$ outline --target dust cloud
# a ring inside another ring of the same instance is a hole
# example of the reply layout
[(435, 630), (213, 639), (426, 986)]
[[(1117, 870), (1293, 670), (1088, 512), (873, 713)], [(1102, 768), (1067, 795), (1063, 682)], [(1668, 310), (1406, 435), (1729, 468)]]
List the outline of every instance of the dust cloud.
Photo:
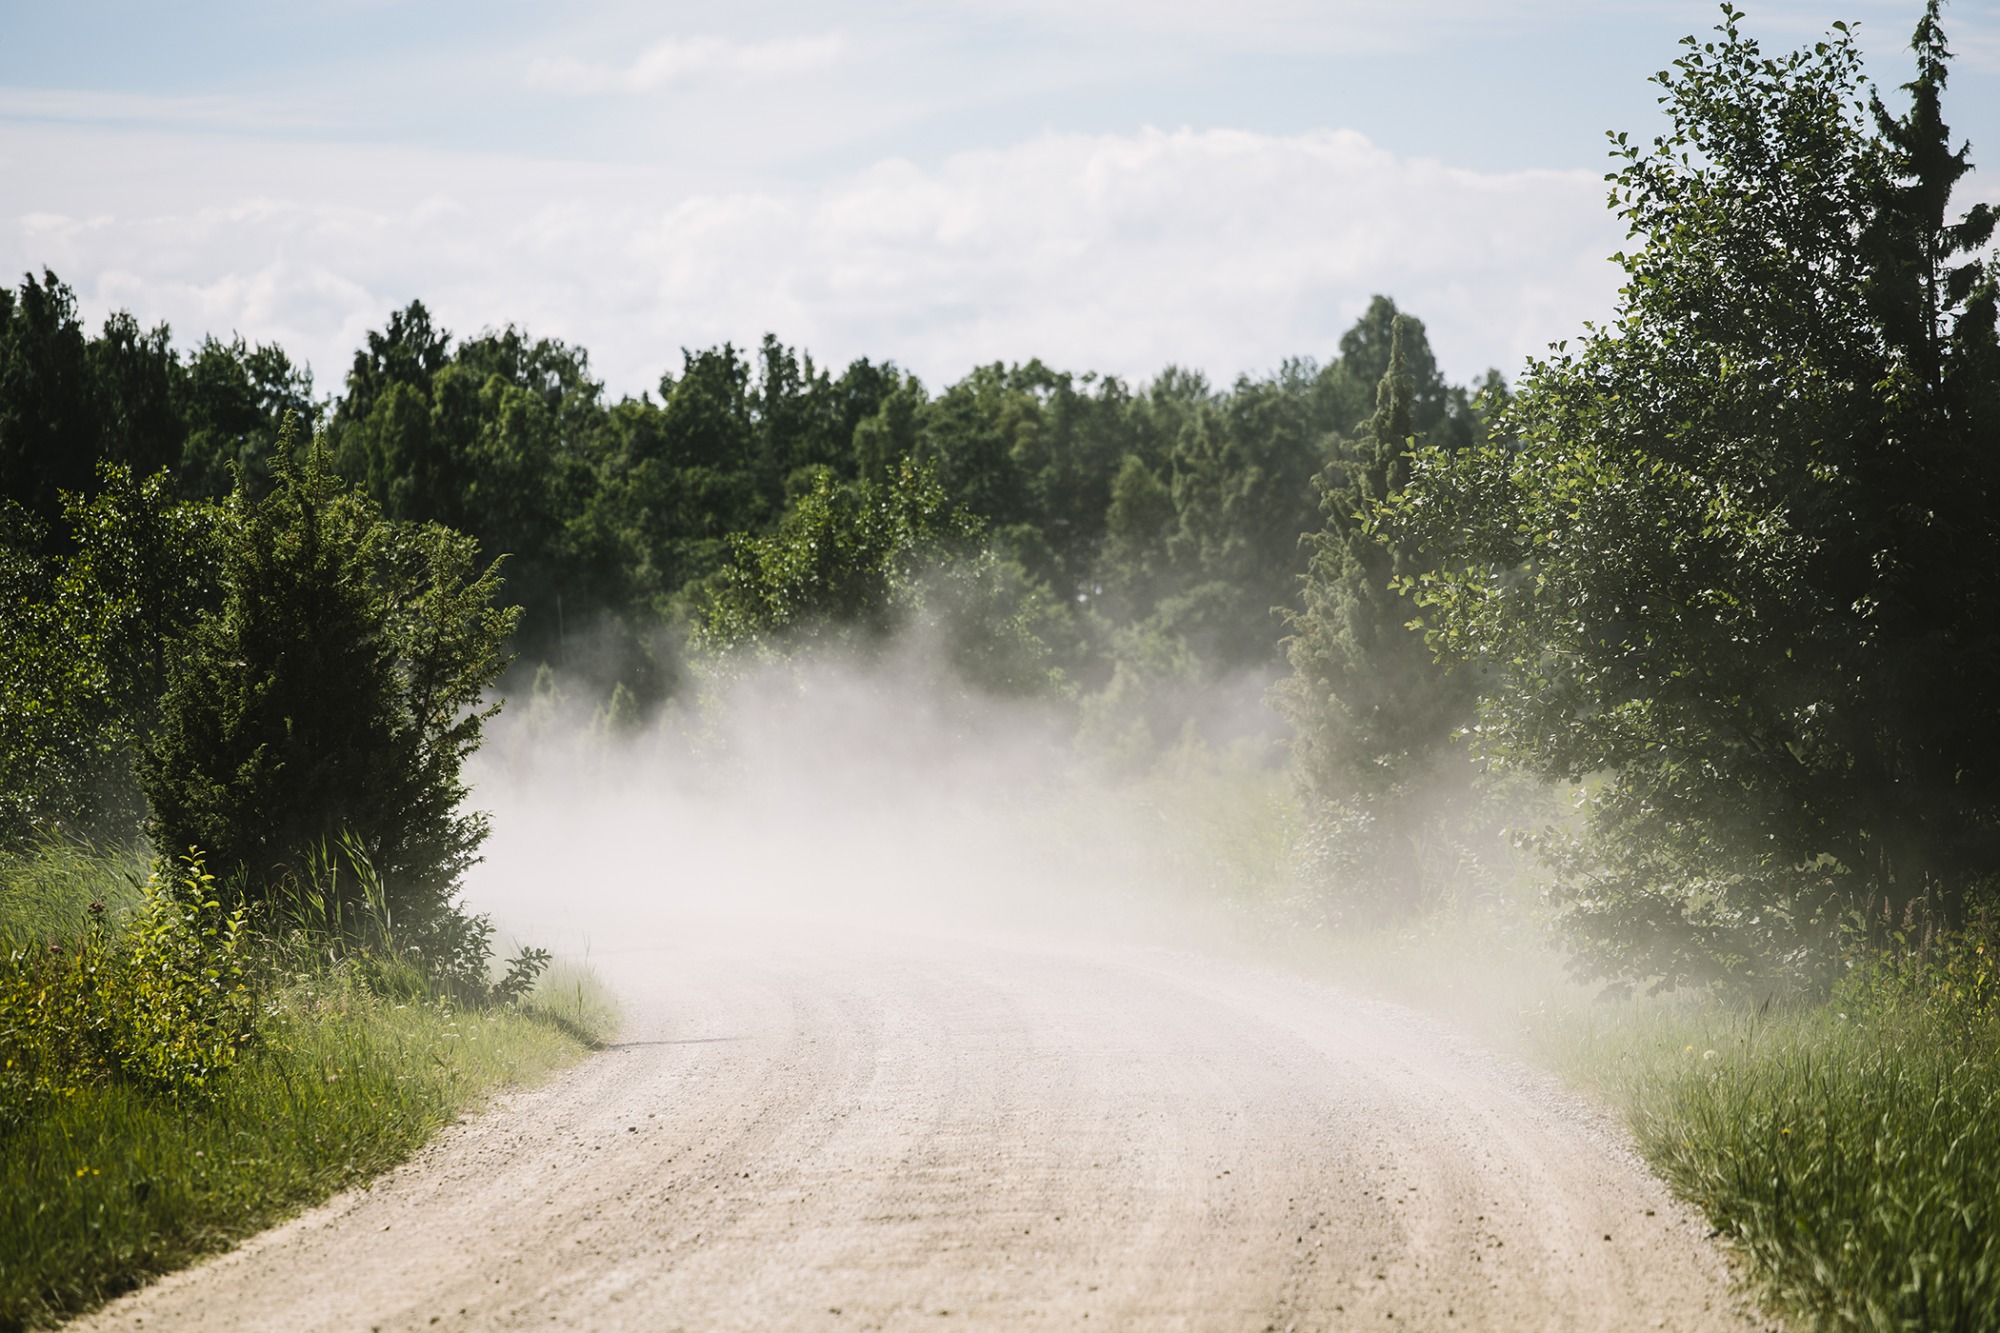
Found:
[[(1239, 738), (1233, 747), (1188, 738), (1139, 766), (1115, 764), (1080, 734), (1073, 707), (980, 695), (911, 650), (866, 661), (833, 657), (772, 662), (714, 675), (642, 726), (622, 731), (604, 714), (545, 689), (508, 705), (471, 768), (472, 804), (493, 816), (484, 862), (467, 878), (466, 905), (492, 915), (506, 937), (546, 944), (572, 956), (611, 949), (627, 934), (654, 937), (677, 922), (716, 916), (935, 930), (960, 928), (1175, 942), (1230, 929), (1254, 868), (1246, 871), (1233, 809), (1256, 808), (1265, 824), (1284, 782), (1263, 680), (1247, 677), (1213, 688), (1200, 703), (1213, 732)], [(1269, 831), (1251, 831), (1252, 861), (1274, 857)]]

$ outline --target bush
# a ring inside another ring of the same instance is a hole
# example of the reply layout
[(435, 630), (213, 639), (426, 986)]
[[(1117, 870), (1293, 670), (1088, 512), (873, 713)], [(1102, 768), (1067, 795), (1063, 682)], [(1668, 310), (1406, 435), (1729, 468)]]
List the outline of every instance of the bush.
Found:
[(111, 924), (105, 903), (91, 903), (83, 930), (65, 938), (15, 945), (0, 964), (0, 1118), (19, 1121), (41, 1103), (89, 1088), (121, 1083), (183, 1099), (208, 1095), (255, 1030), (244, 909), (224, 910), (213, 880), (196, 860), (171, 875), (148, 878), (139, 910), (122, 925)]
[(345, 835), (354, 838), (380, 876), (386, 902), (406, 940), (442, 963), (463, 948), (465, 931), (453, 897), (486, 832), (485, 816), (463, 811), (462, 766), (498, 704), (482, 708), (482, 696), (504, 665), (503, 646), (517, 613), (494, 608), (498, 568), (476, 569), (472, 540), (441, 527), (390, 524), (366, 496), (337, 480), (317, 443), (299, 466), (288, 443), (273, 455), (274, 487), (265, 499), (232, 495), (222, 536), (222, 605), (194, 622), (171, 662), (159, 729), (142, 766), (153, 844), (161, 849), (201, 848), (230, 898), (267, 903), (280, 883), (306, 875), (315, 850)]

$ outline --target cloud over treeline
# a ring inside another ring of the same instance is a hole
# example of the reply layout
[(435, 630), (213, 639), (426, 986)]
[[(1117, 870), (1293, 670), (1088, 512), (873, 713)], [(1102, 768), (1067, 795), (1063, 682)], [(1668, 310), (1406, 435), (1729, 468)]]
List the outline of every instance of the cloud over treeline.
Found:
[(210, 332), (281, 341), (334, 388), (354, 346), (394, 308), (421, 297), (456, 331), (511, 322), (588, 346), (614, 391), (639, 391), (689, 347), (776, 332), (827, 361), (891, 357), (937, 385), (981, 362), (1039, 357), (1064, 367), (1145, 376), (1172, 362), (1227, 377), (1301, 354), (1325, 355), (1375, 291), (1425, 318), (1445, 369), (1463, 379), (1493, 364), (1512, 374), (1525, 357), (1609, 308), (1617, 234), (1595, 172), (1482, 172), (1391, 154), (1350, 130), (1278, 135), (1223, 130), (1047, 135), (920, 164), (896, 157), (818, 184), (685, 192), (664, 170), (403, 148), (283, 143), (94, 130), (0, 130), (0, 175), (35, 181), (33, 195), (0, 186), (0, 266), (11, 273), (48, 265), (76, 286), (93, 315), (121, 307), (172, 323), (182, 341)]

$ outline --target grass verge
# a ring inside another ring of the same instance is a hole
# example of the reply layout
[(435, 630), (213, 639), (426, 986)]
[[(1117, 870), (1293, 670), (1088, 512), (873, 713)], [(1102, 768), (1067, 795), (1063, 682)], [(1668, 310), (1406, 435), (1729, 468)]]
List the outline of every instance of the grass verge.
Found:
[(2000, 981), (1990, 947), (1971, 942), (1917, 962), (1878, 963), (1823, 1003), (1762, 1004), (1712, 993), (1608, 1000), (1565, 979), (1559, 961), (1529, 924), (1511, 919), (1454, 918), (1360, 939), (1325, 938), (1290, 950), (1291, 964), (1422, 1008), (1564, 1076), (1622, 1114), (1646, 1160), (1742, 1254), (1748, 1275), (1789, 1324), (1827, 1330), (1992, 1330), (2000, 1326)]
[[(197, 1089), (169, 1089), (130, 1077), (101, 1077), (33, 1095), (12, 1084), (17, 1103), (0, 1116), (0, 1330), (47, 1327), (233, 1242), (398, 1162), (496, 1086), (531, 1081), (574, 1059), (611, 1030), (616, 1018), (597, 984), (580, 968), (552, 968), (520, 1004), (468, 1009), (425, 997), (388, 998), (365, 983), (365, 969), (331, 965), (313, 975), (268, 981), (256, 988), (254, 1030), (230, 1064)], [(20, 968), (25, 936), (62, 937), (74, 914), (63, 894), (61, 868), (45, 864), (0, 878), (12, 967)], [(119, 878), (85, 858), (68, 882), (95, 895)], [(17, 1049), (28, 1038), (8, 1031)]]
[(1968, 1033), (1947, 1013), (1842, 1011), (1835, 1002), (1768, 1015), (1712, 1003), (1644, 1010), (1577, 1031), (1566, 1057), (1572, 1069), (1612, 1091), (1649, 1162), (1739, 1248), (1780, 1307), (1816, 1329), (1989, 1330), (2000, 1327), (2000, 1042), (1990, 1024)]

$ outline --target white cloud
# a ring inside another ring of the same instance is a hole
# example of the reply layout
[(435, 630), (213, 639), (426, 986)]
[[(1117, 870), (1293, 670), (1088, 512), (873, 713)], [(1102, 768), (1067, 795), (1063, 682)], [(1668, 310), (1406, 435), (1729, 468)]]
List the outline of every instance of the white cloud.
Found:
[(92, 124), (137, 124), (225, 130), (320, 127), (328, 123), (326, 118), (302, 107), (263, 100), (218, 96), (172, 96), (104, 91), (0, 86), (0, 120), (36, 120)]
[[(1223, 377), (1271, 368), (1289, 354), (1326, 355), (1372, 293), (1383, 291), (1426, 320), (1447, 371), (1463, 379), (1494, 363), (1512, 374), (1524, 357), (1608, 310), (1615, 274), (1602, 260), (1618, 243), (1595, 172), (1480, 173), (1392, 155), (1350, 131), (1279, 136), (1225, 131), (1045, 136), (999, 149), (956, 154), (930, 170), (896, 159), (817, 187), (678, 194), (664, 171), (399, 150), (202, 142), (0, 130), (0, 273), (48, 264), (77, 287), (94, 316), (124, 306), (146, 319), (169, 318), (184, 342), (208, 331), (276, 339), (309, 358), (331, 389), (364, 331), (416, 296), (459, 332), (508, 321), (585, 344), (615, 389), (637, 391), (678, 360), (678, 348), (775, 332), (827, 363), (862, 355), (896, 359), (938, 386), (983, 361), (1039, 356), (1056, 365), (1143, 377), (1174, 361)], [(32, 197), (7, 179), (37, 181)]]
[(538, 57), (529, 65), (528, 84), (544, 90), (571, 94), (640, 93), (661, 89), (697, 77), (721, 74), (773, 76), (801, 73), (835, 64), (843, 53), (844, 41), (837, 35), (824, 35), (745, 44), (718, 37), (669, 38), (648, 48), (627, 65), (619, 66), (592, 63), (568, 57)]
[(1025, 19), (1056, 30), (1078, 33), (1116, 31), (1126, 38), (1198, 42), (1234, 49), (1269, 50), (1411, 50), (1432, 45), (1442, 30), (1572, 18), (1593, 8), (1594, 0), (1513, 0), (1501, 7), (1488, 0), (1401, 0), (1394, 5), (1375, 0), (1119, 0), (972, 0), (963, 6), (997, 16)]

